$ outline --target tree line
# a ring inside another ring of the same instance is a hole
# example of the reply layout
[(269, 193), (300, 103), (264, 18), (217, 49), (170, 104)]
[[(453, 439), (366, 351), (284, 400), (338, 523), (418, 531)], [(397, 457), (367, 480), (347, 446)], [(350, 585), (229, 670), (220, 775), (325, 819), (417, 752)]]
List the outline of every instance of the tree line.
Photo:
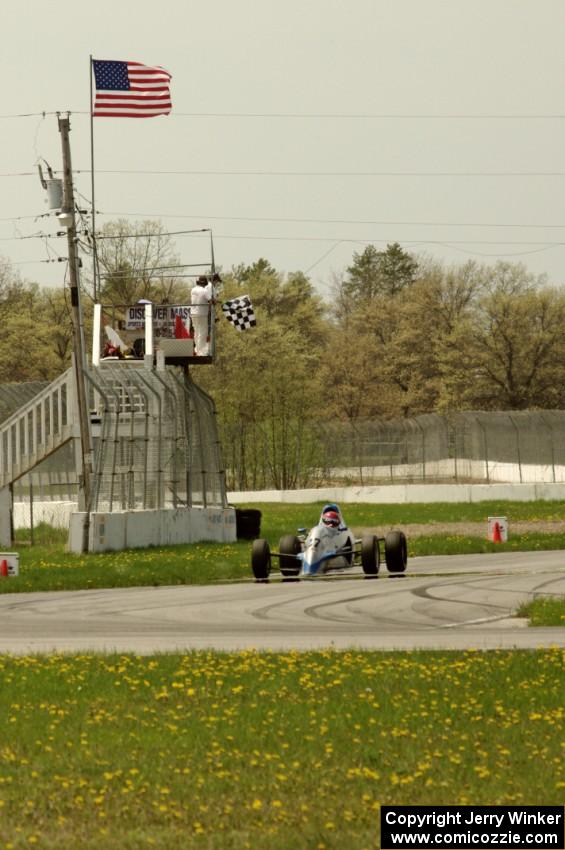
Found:
[[(285, 488), (307, 484), (312, 470), (323, 468), (328, 450), (320, 436), (340, 422), (353, 429), (363, 420), (473, 409), (492, 410), (565, 407), (565, 293), (519, 264), (500, 262), (488, 266), (471, 261), (451, 268), (425, 257), (411, 255), (394, 242), (381, 251), (370, 245), (352, 257), (351, 265), (327, 283), (329, 295), (322, 298), (304, 272), (280, 273), (264, 259), (223, 272), (220, 301), (246, 293), (251, 297), (257, 317), (257, 328), (240, 333), (218, 315), (216, 363), (191, 369), (193, 379), (215, 398), (230, 485), (241, 489), (271, 486)], [(68, 292), (22, 281), (6, 260), (0, 263), (0, 382), (53, 379), (69, 364), (72, 345)], [(145, 222), (134, 227), (123, 221), (106, 224), (102, 232), (110, 238), (99, 242), (99, 263), (102, 273), (102, 302), (110, 304), (134, 303), (140, 297), (179, 303), (186, 301), (192, 284), (169, 271), (178, 261), (173, 244), (158, 222)], [(87, 328), (91, 317), (90, 288), (85, 280), (84, 306)]]

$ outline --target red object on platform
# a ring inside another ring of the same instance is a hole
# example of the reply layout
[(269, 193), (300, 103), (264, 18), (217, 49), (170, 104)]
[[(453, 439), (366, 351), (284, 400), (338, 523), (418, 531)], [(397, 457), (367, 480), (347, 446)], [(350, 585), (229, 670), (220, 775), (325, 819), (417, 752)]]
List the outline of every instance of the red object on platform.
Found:
[(493, 537), (492, 539), (494, 543), (501, 543), (502, 541), (501, 528), (499, 523), (495, 521), (493, 528)]
[(180, 315), (175, 316), (175, 339), (189, 339), (190, 335)]
[(9, 573), (8, 572), (8, 563), (6, 559), (2, 559), (0, 567), (0, 576), (5, 577), (7, 577)]

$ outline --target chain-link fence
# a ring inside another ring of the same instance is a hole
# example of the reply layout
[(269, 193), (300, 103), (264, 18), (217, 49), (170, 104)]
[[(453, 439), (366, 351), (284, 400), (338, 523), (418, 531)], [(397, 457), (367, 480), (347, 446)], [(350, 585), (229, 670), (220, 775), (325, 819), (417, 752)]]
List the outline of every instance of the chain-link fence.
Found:
[(432, 483), (436, 481), (471, 482), (565, 482), (565, 411), (537, 411), (495, 412), (467, 411), (446, 416), (427, 414), (412, 418), (376, 421), (360, 421), (353, 424), (335, 421), (311, 424), (297, 423), (295, 428), (287, 427), (285, 451), (275, 452), (267, 427), (255, 428), (250, 435), (232, 425), (223, 429), (222, 435), (227, 461), (228, 485), (230, 489), (288, 489), (332, 483), (371, 484), (420, 481)]
[[(434, 414), (385, 421), (297, 423), (285, 431), (284, 440), (273, 441), (273, 431), (266, 424), (253, 428), (243, 421), (222, 430), (222, 442), (227, 463), (227, 488), (234, 490), (289, 489), (330, 484), (372, 484), (422, 482), (528, 483), (565, 481), (565, 411), (538, 411), (506, 412), (467, 411), (445, 416)], [(95, 463), (92, 510), (103, 511), (196, 505), (217, 506), (226, 505), (226, 485), (213, 402), (210, 397), (178, 371), (154, 372), (108, 365), (96, 373), (91, 389), (92, 403), (102, 415), (93, 425)], [(69, 513), (77, 508), (78, 480), (74, 445), (70, 441), (14, 484), (14, 525), (19, 540), (18, 529), (32, 529), (42, 524), (68, 529)]]
[(226, 506), (226, 489), (213, 401), (184, 375), (172, 368), (160, 371), (106, 366), (89, 374), (95, 406), (100, 411), (99, 424), (93, 431), (95, 464), (92, 489), (91, 511), (110, 512), (114, 510), (154, 509), (199, 505), (206, 506)]
[(14, 538), (16, 542), (46, 542), (52, 540), (51, 528), (67, 533), (71, 511), (77, 511), (78, 491), (78, 478), (75, 467), (75, 460), (72, 442), (68, 442), (39, 464), (32, 471), (18, 479), (13, 485), (13, 516)]
[(474, 482), (556, 482), (565, 480), (565, 411), (538, 411), (492, 412), (467, 411), (445, 416), (430, 414), (408, 419), (397, 419), (384, 422), (363, 422), (354, 427), (343, 425), (331, 425), (332, 460), (325, 468), (330, 478), (350, 478), (362, 483), (377, 481), (425, 481), (444, 480)]

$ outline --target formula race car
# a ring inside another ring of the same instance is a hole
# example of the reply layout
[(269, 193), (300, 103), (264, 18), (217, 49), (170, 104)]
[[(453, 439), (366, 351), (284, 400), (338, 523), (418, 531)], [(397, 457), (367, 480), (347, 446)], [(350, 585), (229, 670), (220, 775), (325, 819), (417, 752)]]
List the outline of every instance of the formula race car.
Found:
[(400, 531), (389, 531), (384, 538), (366, 534), (357, 540), (344, 522), (339, 507), (335, 504), (328, 504), (323, 507), (319, 523), (308, 532), (300, 528), (297, 535), (288, 534), (281, 538), (278, 552), (271, 551), (267, 539), (257, 539), (252, 543), (251, 563), (254, 576), (257, 581), (265, 581), (269, 578), (273, 558), (277, 558), (283, 578), (296, 580), (301, 577), (312, 577), (321, 575), (333, 570), (361, 565), (365, 576), (377, 576), (381, 560), (381, 543), (387, 568), (390, 573), (404, 573), (407, 563), (407, 545), (405, 535)]

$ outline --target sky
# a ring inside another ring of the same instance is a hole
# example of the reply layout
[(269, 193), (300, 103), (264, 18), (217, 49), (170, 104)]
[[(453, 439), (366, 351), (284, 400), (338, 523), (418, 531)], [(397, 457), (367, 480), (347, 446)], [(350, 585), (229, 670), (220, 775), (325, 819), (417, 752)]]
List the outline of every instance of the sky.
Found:
[[(22, 0), (2, 7), (3, 96), (0, 111), (0, 251), (26, 279), (50, 286), (62, 285), (66, 263), (44, 261), (66, 256), (66, 238), (54, 236), (60, 228), (48, 209), (37, 171), (38, 161), (60, 170), (63, 157), (55, 112), (70, 112), (72, 161), (78, 204), (91, 209), (90, 59), (131, 60), (164, 67), (171, 73), (172, 115), (148, 119), (97, 118), (93, 119), (96, 225), (119, 218), (160, 220), (168, 232), (212, 228), (216, 262), (224, 269), (264, 257), (280, 272), (306, 271), (321, 295), (330, 295), (332, 282), (369, 243), (381, 250), (394, 241), (415, 255), (431, 257), (450, 267), (473, 259), (480, 263), (519, 262), (554, 285), (565, 285), (565, 49), (565, 3), (561, 0), (257, 0), (169, 0), (160, 4), (146, 0), (102, 0), (90, 5), (67, 0)], [(200, 235), (178, 234), (173, 240), (183, 264), (209, 261), (209, 242)]]

